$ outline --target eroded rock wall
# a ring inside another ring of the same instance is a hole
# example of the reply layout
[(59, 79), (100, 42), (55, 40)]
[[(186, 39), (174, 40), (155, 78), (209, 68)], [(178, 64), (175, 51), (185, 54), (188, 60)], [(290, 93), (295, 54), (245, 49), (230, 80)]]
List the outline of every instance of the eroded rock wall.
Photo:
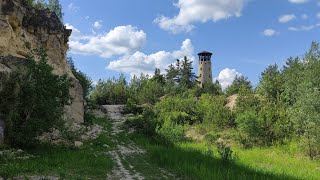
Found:
[(67, 74), (72, 79), (73, 87), (70, 91), (73, 99), (71, 105), (66, 107), (65, 110), (67, 119), (77, 123), (83, 123), (84, 109), (83, 91), (79, 82), (72, 73), (71, 70), (66, 61), (66, 53), (68, 49), (68, 41), (71, 34), (71, 30), (66, 29), (59, 19), (56, 14), (46, 10), (37, 10), (27, 5), (24, 0), (0, 0), (0, 89), (1, 87), (1, 79), (9, 74), (17, 68), (14, 67), (19, 65), (15, 62), (24, 61), (31, 50), (41, 47), (47, 50), (48, 58), (48, 62), (54, 69), (54, 74), (61, 75)]

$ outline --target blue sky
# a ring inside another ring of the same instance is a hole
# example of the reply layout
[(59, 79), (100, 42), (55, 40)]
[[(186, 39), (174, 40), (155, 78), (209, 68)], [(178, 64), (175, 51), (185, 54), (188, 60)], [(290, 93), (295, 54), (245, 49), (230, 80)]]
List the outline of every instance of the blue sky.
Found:
[[(68, 54), (72, 56), (78, 69), (86, 73), (95, 81), (99, 79), (106, 79), (123, 73), (129, 78), (135, 74), (146, 73), (152, 74), (155, 67), (163, 70), (176, 59), (186, 56), (197, 62), (196, 54), (204, 49), (213, 52), (213, 76), (220, 80), (224, 87), (228, 86), (236, 75), (240, 73), (248, 77), (254, 84), (258, 83), (260, 74), (268, 65), (276, 63), (281, 66), (289, 56), (302, 56), (309, 48), (312, 41), (320, 41), (320, 0), (156, 0), (97, 0), (93, 1), (77, 0), (63, 0), (64, 22), (68, 28), (74, 29), (70, 41), (70, 50)], [(195, 62), (194, 68), (196, 73), (197, 65)]]

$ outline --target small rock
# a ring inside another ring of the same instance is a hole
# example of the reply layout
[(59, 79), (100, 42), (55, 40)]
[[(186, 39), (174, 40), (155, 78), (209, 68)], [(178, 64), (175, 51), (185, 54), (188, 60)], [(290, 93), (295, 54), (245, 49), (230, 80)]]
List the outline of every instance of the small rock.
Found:
[(75, 141), (74, 143), (75, 147), (80, 147), (84, 144), (83, 143), (79, 141)]

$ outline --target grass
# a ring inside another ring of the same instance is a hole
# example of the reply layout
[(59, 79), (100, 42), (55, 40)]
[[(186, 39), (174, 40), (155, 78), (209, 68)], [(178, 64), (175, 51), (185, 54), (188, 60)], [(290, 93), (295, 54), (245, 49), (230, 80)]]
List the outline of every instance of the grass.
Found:
[(134, 135), (133, 138), (135, 142), (143, 147), (148, 151), (148, 155), (151, 160), (159, 166), (174, 171), (184, 179), (251, 179), (320, 179), (320, 162), (315, 161), (311, 161), (306, 158), (300, 158), (289, 155), (285, 152), (285, 147), (257, 148), (249, 150), (245, 150), (240, 148), (233, 149), (237, 154), (239, 158), (237, 161), (228, 163), (223, 162), (214, 148), (213, 150), (214, 154), (208, 154), (208, 146), (204, 143), (187, 142), (177, 143), (172, 146), (167, 147), (163, 145), (155, 143), (152, 139), (141, 135)]
[[(25, 153), (34, 157), (25, 160), (18, 158), (0, 159), (0, 177), (9, 178), (20, 176), (38, 175), (39, 176), (57, 176), (63, 179), (105, 179), (108, 173), (110, 173), (113, 167), (113, 163), (111, 159), (105, 152), (114, 145), (109, 137), (108, 133), (105, 133), (97, 139), (90, 142), (86, 142), (81, 148), (70, 148), (58, 146), (40, 146), (35, 149), (26, 150)], [(103, 119), (96, 119), (95, 122), (105, 127), (110, 133), (111, 124), (107, 119), (101, 118)]]

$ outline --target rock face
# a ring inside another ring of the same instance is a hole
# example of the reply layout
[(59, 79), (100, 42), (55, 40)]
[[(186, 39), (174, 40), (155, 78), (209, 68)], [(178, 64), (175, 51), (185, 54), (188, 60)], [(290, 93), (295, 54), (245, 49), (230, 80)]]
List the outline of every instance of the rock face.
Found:
[(72, 98), (72, 105), (65, 107), (65, 116), (71, 121), (78, 123), (83, 123), (84, 109), (83, 91), (79, 82), (72, 73), (71, 70), (66, 61), (66, 53), (68, 49), (68, 41), (71, 34), (71, 30), (66, 29), (55, 13), (52, 13), (47, 10), (41, 10), (35, 9), (27, 5), (24, 0), (0, 0), (0, 89), (1, 87), (1, 82), (13, 71), (15, 71), (17, 66), (22, 65), (30, 51), (31, 50), (41, 47), (47, 50), (48, 58), (48, 62), (54, 69), (54, 74), (61, 75), (67, 74), (69, 78), (71, 78), (73, 85), (70, 91)]

